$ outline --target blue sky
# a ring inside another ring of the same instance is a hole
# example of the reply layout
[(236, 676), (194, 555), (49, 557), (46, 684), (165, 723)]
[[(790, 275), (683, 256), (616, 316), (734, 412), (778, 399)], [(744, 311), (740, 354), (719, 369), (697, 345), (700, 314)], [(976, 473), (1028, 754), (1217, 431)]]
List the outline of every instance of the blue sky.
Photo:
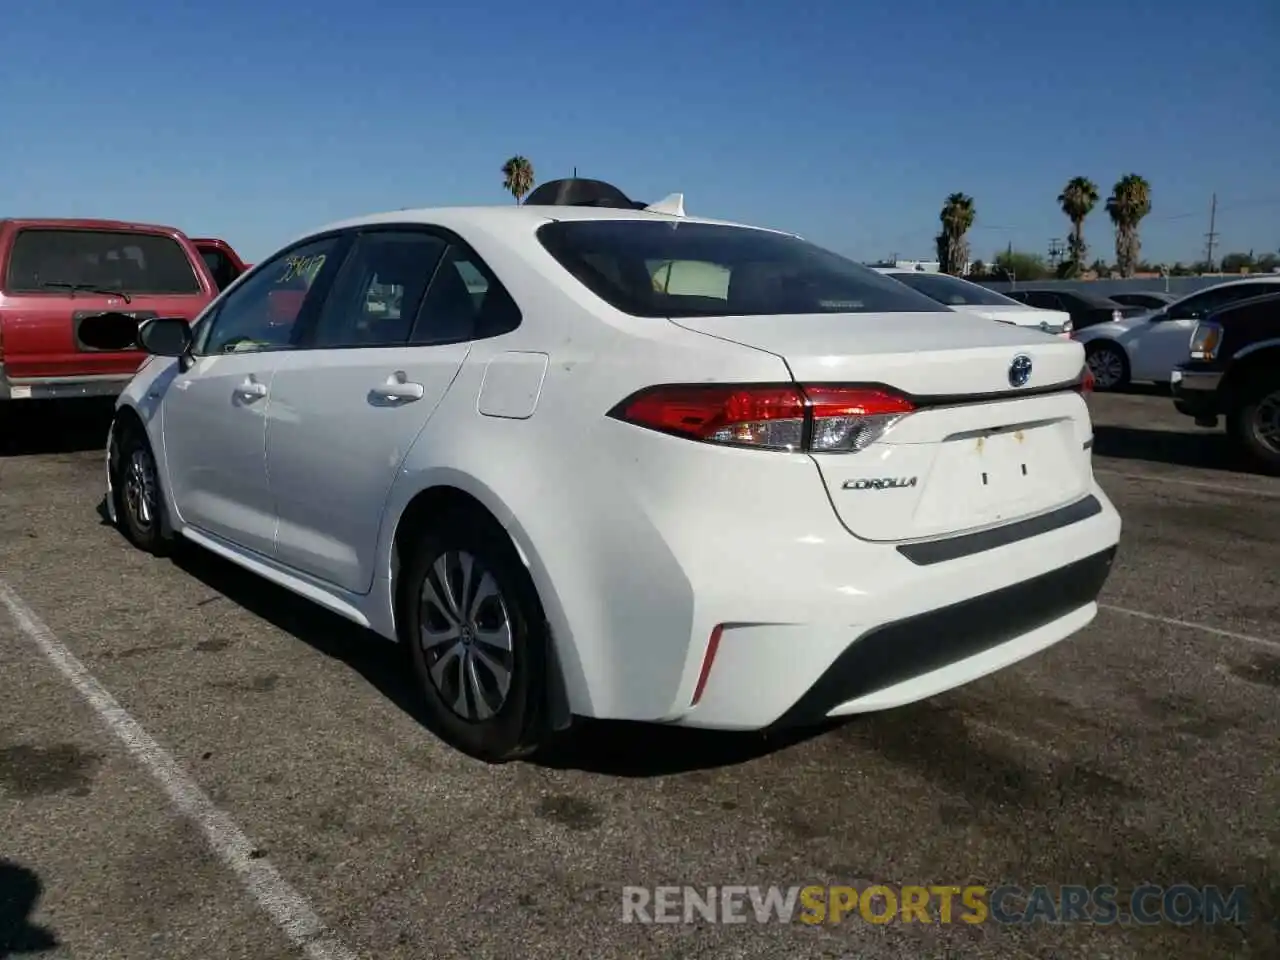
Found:
[[(974, 195), (979, 216), (970, 240), (976, 257), (1007, 245), (1042, 252), (1068, 228), (1054, 200), (1071, 175), (1086, 174), (1105, 192), (1124, 173), (1139, 172), (1153, 184), (1153, 211), (1142, 231), (1144, 258), (1189, 261), (1202, 256), (1211, 193), (1219, 196), (1220, 251), (1280, 248), (1280, 7), (1272, 0), (1243, 0), (1221, 10), (1190, 0), (1086, 0), (1070, 3), (933, 0), (877, 4), (835, 0), (600, 3), (575, 2), (434, 4), (429, 0), (318, 0), (308, 5), (239, 0), (99, 2), (11, 3), (5, 11), (0, 82), (0, 215), (101, 216), (169, 223), (196, 235), (222, 236), (255, 261), (302, 231), (342, 217), (408, 206), (512, 202), (501, 190), (500, 164), (514, 152), (530, 157), (541, 180), (578, 173), (613, 181), (634, 197), (652, 200), (682, 190), (690, 212), (789, 229), (855, 258), (930, 256), (940, 203), (955, 189)], [(1092, 251), (1113, 259), (1112, 232), (1100, 205), (1085, 227)]]

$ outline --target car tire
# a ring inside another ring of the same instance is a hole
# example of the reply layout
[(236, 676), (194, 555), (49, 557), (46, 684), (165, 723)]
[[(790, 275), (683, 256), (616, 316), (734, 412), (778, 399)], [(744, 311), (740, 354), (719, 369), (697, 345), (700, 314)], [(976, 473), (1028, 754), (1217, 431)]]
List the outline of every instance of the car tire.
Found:
[(166, 507), (155, 456), (144, 429), (135, 423), (117, 420), (114, 432), (118, 438), (114, 440), (112, 490), (118, 528), (135, 547), (154, 555), (163, 557), (168, 551)]
[(1268, 474), (1280, 475), (1280, 378), (1274, 377), (1252, 381), (1242, 390), (1227, 417), (1228, 433), (1234, 443)]
[(506, 534), (490, 519), (464, 510), (417, 537), (398, 589), (402, 641), (408, 644), (414, 669), (433, 727), (448, 743), (471, 756), (495, 764), (531, 754), (548, 738), (546, 700), (549, 632), (534, 585)]
[(1128, 384), (1130, 377), (1130, 366), (1124, 350), (1115, 343), (1108, 341), (1095, 341), (1086, 345), (1086, 361), (1094, 378), (1094, 390), (1099, 391), (1107, 391), (1121, 388)]

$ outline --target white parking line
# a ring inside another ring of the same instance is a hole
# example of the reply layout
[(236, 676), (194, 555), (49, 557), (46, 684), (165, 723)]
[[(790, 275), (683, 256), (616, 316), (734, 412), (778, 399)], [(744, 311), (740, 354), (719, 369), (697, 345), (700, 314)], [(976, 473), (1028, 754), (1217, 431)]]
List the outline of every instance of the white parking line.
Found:
[(289, 939), (312, 960), (357, 960), (357, 955), (330, 932), (306, 900), (257, 851), (254, 844), (227, 814), (217, 808), (197, 784), (153, 738), (136, 722), (5, 582), (0, 580), (0, 602), (5, 606), (18, 629), (31, 641), (88, 702), (110, 730), (161, 785), (176, 808), (200, 827), (217, 856), (236, 874), (251, 895)]
[(1271, 498), (1280, 498), (1280, 490), (1268, 490), (1202, 481), (1189, 480), (1164, 476), (1123, 472), (1095, 466), (1094, 470), (1095, 474), (1103, 474), (1141, 481), (1160, 483), (1169, 483), (1230, 493), (1234, 493)]
[(1224, 638), (1261, 646), (1280, 651), (1280, 641), (1250, 635), (1214, 627), (1204, 624), (1172, 618), (1137, 610), (1099, 602), (1099, 608), (1125, 615), (1173, 626), (1193, 629)]

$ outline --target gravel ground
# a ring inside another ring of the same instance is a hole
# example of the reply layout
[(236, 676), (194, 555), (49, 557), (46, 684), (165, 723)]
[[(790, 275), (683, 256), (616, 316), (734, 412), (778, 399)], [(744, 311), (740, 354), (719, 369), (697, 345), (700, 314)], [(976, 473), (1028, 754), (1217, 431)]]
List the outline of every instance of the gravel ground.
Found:
[[(1156, 393), (1094, 397), (1098, 477), (1126, 520), (1122, 550), (1096, 622), (1078, 636), (1021, 665), (929, 701), (784, 740), (602, 723), (586, 724), (551, 756), (491, 769), (445, 747), (421, 725), (398, 653), (339, 620), (194, 549), (160, 561), (133, 551), (99, 514), (106, 407), (55, 409), (6, 429), (0, 463), (0, 580), (51, 632), (41, 640), (0, 611), (0, 954), (133, 959), (301, 957), (309, 907), (335, 938), (310, 944), (312, 958), (828, 958), (931, 957), (1260, 958), (1280, 955), (1280, 625), (1280, 483), (1229, 463), (1221, 436), (1195, 428)], [(1245, 885), (1251, 918), (1242, 926), (866, 923), (622, 924), (624, 885), (859, 884), (928, 885)], [(137, 724), (110, 729), (48, 653), (65, 648)], [(198, 823), (224, 830), (213, 845)]]

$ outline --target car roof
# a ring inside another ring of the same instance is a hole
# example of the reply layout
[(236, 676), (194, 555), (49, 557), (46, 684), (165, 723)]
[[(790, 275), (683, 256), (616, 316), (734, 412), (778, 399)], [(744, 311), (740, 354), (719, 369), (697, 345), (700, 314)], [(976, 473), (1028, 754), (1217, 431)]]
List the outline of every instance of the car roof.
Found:
[(52, 228), (70, 230), (100, 230), (144, 233), (160, 233), (177, 236), (183, 233), (178, 228), (161, 224), (135, 222), (104, 219), (76, 218), (51, 218), (10, 217), (0, 219), (0, 226), (10, 225), (16, 229), (35, 228)]
[(644, 210), (600, 207), (541, 205), (512, 205), (508, 206), (469, 206), (404, 209), (355, 217), (331, 223), (302, 235), (298, 239), (335, 230), (391, 224), (404, 225), (433, 225), (462, 232), (468, 229), (481, 229), (489, 232), (514, 229), (530, 232), (547, 223), (559, 221), (643, 221), (665, 223), (697, 223), (760, 230), (781, 235), (795, 236), (786, 231), (703, 217), (679, 216)]
[(1181, 295), (1173, 303), (1177, 303), (1206, 292), (1239, 286), (1245, 284), (1275, 284), (1280, 286), (1280, 276), (1261, 275), (1240, 278), (1209, 285)]

